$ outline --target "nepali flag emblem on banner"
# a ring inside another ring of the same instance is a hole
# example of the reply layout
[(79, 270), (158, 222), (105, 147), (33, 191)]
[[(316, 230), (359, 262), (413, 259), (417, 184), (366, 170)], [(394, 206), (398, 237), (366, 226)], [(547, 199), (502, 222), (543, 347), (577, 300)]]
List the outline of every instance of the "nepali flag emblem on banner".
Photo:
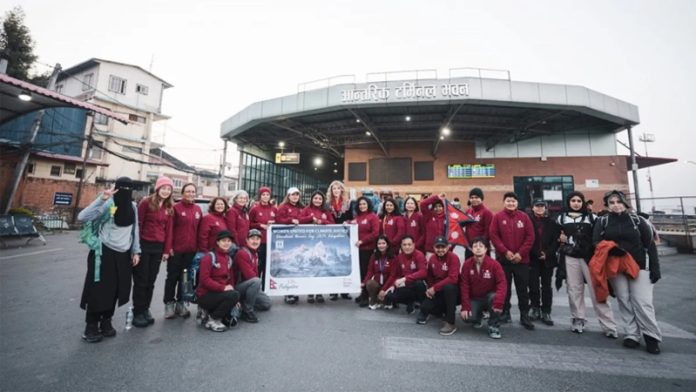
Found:
[(445, 215), (445, 234), (447, 239), (450, 244), (463, 246), (468, 248), (469, 244), (465, 234), (465, 226), (475, 222), (475, 218), (472, 216), (462, 211), (445, 199), (444, 203)]

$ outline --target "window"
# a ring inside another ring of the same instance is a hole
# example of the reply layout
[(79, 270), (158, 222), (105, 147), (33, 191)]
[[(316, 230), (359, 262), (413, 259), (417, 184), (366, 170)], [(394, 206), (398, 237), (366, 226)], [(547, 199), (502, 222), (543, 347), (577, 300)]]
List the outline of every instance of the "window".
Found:
[(64, 166), (64, 173), (67, 174), (75, 174), (76, 169), (76, 165), (73, 163), (66, 163)]
[(419, 181), (431, 181), (434, 179), (434, 175), (433, 162), (431, 161), (415, 161), (414, 164), (414, 180)]
[(229, 182), (228, 185), (228, 191), (235, 191), (236, 185), (234, 182)]
[(143, 123), (143, 124), (146, 123), (146, 118), (142, 116), (140, 116), (133, 114), (129, 114), (129, 120), (134, 122)]
[(108, 117), (100, 113), (95, 113), (94, 120), (95, 124), (104, 125), (108, 125)]
[(128, 152), (133, 153), (142, 154), (142, 149), (141, 147), (127, 146), (123, 146), (122, 151), (124, 152)]
[(126, 92), (126, 88), (127, 82), (126, 80), (116, 76), (112, 75), (110, 75), (109, 80), (109, 91), (115, 92), (121, 94), (125, 94)]
[(78, 178), (82, 178), (83, 172), (83, 170), (81, 169), (77, 169), (75, 173), (75, 177)]
[(91, 90), (94, 87), (92, 86), (94, 74), (93, 73), (89, 73), (89, 74), (84, 75), (83, 79), (82, 90), (83, 91)]
[(34, 172), (34, 163), (32, 162), (28, 162), (26, 168), (26, 173), (31, 174), (35, 173)]
[(103, 156), (103, 149), (99, 147), (104, 147), (104, 142), (100, 141), (93, 141), (93, 145), (90, 150), (89, 157), (91, 159), (97, 160), (101, 160)]
[(363, 162), (364, 163), (348, 163), (348, 177), (349, 181), (367, 181), (367, 164)]
[(548, 202), (548, 210), (552, 213), (559, 212), (563, 207), (565, 199), (568, 193), (574, 190), (573, 176), (532, 176), (530, 177), (513, 177), (514, 192), (520, 197), (518, 208), (521, 209), (531, 208), (533, 200), (539, 198)]
[(369, 184), (374, 185), (385, 185), (408, 184), (412, 184), (412, 162), (411, 158), (378, 158), (369, 160)]
[(148, 95), (149, 88), (147, 86), (139, 84), (136, 84), (136, 93), (138, 93), (144, 95)]
[(172, 181), (174, 185), (174, 188), (181, 188), (183, 185), (183, 180), (177, 178), (173, 178)]
[(64, 87), (63, 84), (57, 84), (55, 88), (55, 92), (60, 93), (62, 93), (63, 87)]
[(61, 175), (61, 171), (62, 167), (61, 166), (53, 165), (52, 167), (51, 165), (50, 175), (60, 177)]

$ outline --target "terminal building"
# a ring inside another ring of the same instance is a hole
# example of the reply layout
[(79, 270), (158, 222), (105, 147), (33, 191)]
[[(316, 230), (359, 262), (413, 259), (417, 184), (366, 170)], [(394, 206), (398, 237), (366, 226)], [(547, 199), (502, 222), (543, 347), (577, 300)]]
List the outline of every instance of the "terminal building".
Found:
[[(403, 197), (445, 192), (449, 199), (459, 198), (465, 204), (471, 187), (484, 189), (487, 205), (494, 209), (501, 209), (504, 192), (515, 191), (520, 197), (520, 208), (528, 208), (535, 197), (547, 200), (552, 210), (561, 209), (566, 193), (575, 190), (582, 191), (588, 199), (601, 200), (605, 192), (616, 188), (629, 194), (628, 172), (632, 167), (629, 149), (619, 152), (616, 135), (639, 124), (638, 106), (582, 86), (514, 81), (503, 71), (503, 77), (484, 77), (481, 70), (461, 69), (451, 69), (445, 79), (432, 71), (367, 74), (365, 82), (356, 82), (355, 76), (339, 77), (298, 85), (298, 93), (254, 103), (224, 121), (221, 126), (221, 138), (237, 144), (240, 151), (240, 185), (254, 195), (261, 185), (271, 186), (275, 196), (282, 197), (289, 186), (298, 186), (308, 197), (315, 188), (325, 191), (331, 180), (342, 180), (355, 196), (366, 190), (397, 192)], [(636, 169), (674, 161), (670, 159), (637, 156)]]

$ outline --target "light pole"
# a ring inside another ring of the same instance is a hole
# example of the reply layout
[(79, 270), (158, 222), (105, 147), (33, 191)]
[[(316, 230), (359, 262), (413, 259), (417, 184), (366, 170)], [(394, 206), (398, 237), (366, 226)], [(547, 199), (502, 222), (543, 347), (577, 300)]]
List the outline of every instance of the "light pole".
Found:
[[(648, 133), (644, 133), (639, 137), (639, 141), (644, 142), (645, 154), (646, 158), (649, 157), (648, 152), (647, 144), (650, 143), (655, 142), (655, 135)], [(654, 199), (653, 186), (650, 166), (647, 169), (647, 179), (649, 184), (649, 188), (651, 197), (651, 201), (652, 211), (655, 211)]]

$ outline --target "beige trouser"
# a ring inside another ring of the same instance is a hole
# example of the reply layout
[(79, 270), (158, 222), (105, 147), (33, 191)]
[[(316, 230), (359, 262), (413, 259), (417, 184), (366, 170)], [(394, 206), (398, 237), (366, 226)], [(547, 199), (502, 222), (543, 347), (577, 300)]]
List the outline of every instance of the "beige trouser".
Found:
[(650, 281), (648, 270), (640, 270), (638, 278), (634, 280), (623, 274), (611, 279), (611, 283), (617, 297), (621, 318), (626, 330), (626, 337), (639, 342), (641, 338), (641, 333), (662, 341), (662, 337), (661, 332), (657, 323), (653, 303), (653, 285)]
[(584, 259), (565, 256), (566, 274), (567, 290), (571, 314), (573, 318), (577, 319), (586, 320), (586, 311), (584, 297), (585, 282), (587, 282), (594, 310), (599, 320), (600, 325), (604, 332), (616, 332), (616, 325), (611, 307), (609, 302), (603, 303), (598, 303), (593, 289), (591, 285), (591, 279), (588, 266)]

